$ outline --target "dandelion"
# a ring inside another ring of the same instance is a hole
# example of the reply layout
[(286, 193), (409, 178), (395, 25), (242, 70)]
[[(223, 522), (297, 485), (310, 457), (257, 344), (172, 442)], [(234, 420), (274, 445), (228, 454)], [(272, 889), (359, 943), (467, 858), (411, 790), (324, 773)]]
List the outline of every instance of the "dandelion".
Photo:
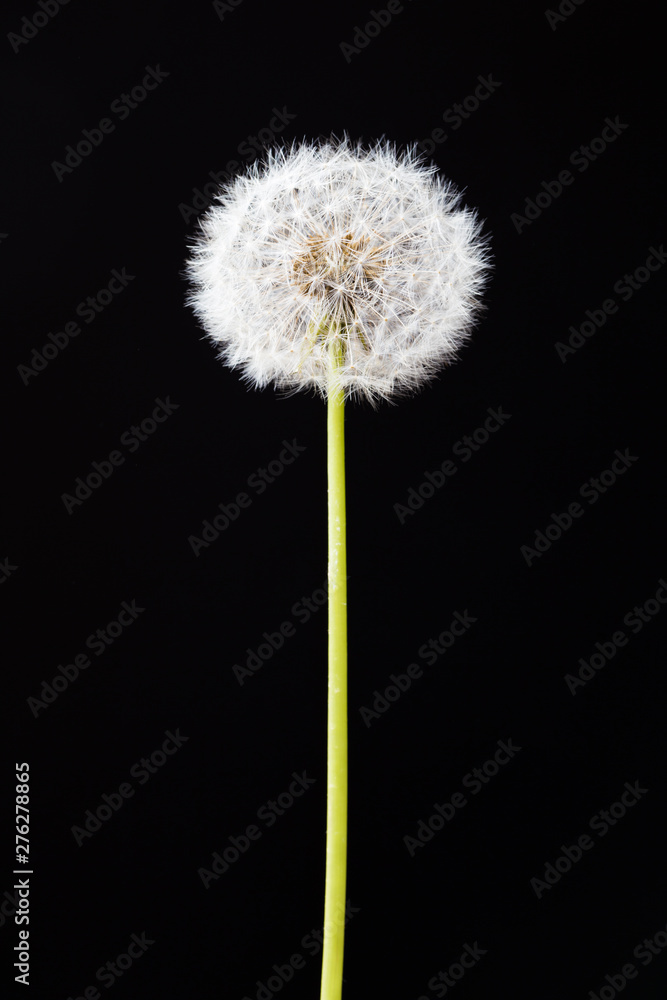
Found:
[[(256, 163), (227, 186), (204, 218), (187, 268), (194, 287), (188, 299), (209, 337), (219, 346), (221, 358), (258, 388), (271, 383), (284, 390), (313, 389), (325, 397), (334, 390), (375, 401), (413, 391), (455, 357), (479, 313), (479, 298), (488, 270), (488, 253), (475, 213), (460, 206), (461, 195), (430, 166), (424, 164), (413, 147), (401, 155), (388, 143), (379, 142), (367, 149), (344, 140), (306, 143), (268, 152), (264, 164)], [(332, 340), (339, 340), (342, 354), (333, 379), (329, 364)]]
[(187, 300), (224, 363), (239, 370), (247, 383), (261, 389), (269, 384), (285, 391), (311, 390), (327, 400), (328, 456), (329, 643), (327, 774), (327, 823), (322, 1000), (341, 1000), (342, 985), (347, 836), (347, 633), (344, 444), (344, 400), (365, 399), (374, 404), (416, 391), (445, 365), (451, 364), (468, 338), (482, 308), (480, 300), (491, 267), (489, 250), (475, 211), (462, 207), (460, 192), (420, 157), (414, 145), (402, 153), (383, 139), (368, 147), (346, 137), (273, 149), (224, 187), (202, 220), (187, 263), (190, 288)]

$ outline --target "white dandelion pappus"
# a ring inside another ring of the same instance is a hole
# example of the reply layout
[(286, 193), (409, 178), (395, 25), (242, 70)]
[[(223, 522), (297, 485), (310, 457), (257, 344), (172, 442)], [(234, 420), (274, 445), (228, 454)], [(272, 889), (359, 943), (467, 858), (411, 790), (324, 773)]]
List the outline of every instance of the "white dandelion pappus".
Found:
[[(470, 333), (481, 308), (480, 299), (490, 267), (490, 254), (475, 211), (461, 207), (461, 196), (452, 183), (440, 177), (435, 166), (425, 164), (414, 146), (401, 153), (382, 139), (368, 149), (346, 137), (274, 149), (223, 188), (202, 219), (185, 269), (191, 285), (187, 300), (210, 339), (220, 346), (219, 357), (257, 387), (273, 383), (280, 389), (314, 389), (326, 398), (335, 386), (346, 398), (363, 397), (373, 401), (413, 391), (451, 360)], [(331, 345), (336, 338), (341, 346), (336, 367), (331, 366)]]

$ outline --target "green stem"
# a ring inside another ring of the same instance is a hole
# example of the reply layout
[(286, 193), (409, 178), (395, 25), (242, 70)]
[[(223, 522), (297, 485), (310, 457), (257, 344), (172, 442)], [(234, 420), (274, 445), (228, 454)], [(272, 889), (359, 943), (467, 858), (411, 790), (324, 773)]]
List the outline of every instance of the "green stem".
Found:
[[(346, 884), (347, 836), (347, 598), (344, 434), (344, 393), (332, 383), (327, 402), (328, 537), (329, 557), (328, 573), (329, 659), (328, 694), (327, 785), (327, 826), (323, 958), (321, 989), (321, 1000), (341, 1000), (342, 991)], [(333, 372), (341, 362), (343, 351), (341, 340), (337, 337), (331, 341), (330, 355)]]

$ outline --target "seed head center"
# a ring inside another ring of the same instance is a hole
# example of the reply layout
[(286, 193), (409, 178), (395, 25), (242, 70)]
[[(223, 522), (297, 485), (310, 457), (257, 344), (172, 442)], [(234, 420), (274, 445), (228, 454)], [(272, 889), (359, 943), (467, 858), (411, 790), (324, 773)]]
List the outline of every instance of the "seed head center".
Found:
[(292, 263), (292, 279), (304, 293), (319, 298), (344, 300), (352, 308), (355, 298), (368, 299), (387, 266), (384, 248), (373, 246), (369, 237), (364, 235), (358, 237), (349, 231), (341, 236), (326, 234), (307, 237)]

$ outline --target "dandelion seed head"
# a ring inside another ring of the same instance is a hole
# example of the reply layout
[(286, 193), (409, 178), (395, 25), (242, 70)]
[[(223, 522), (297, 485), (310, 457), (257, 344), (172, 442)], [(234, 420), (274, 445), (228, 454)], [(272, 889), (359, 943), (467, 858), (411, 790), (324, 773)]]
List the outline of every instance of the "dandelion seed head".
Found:
[[(221, 189), (214, 204), (203, 216), (185, 268), (191, 286), (187, 298), (208, 337), (218, 346), (220, 358), (258, 388), (271, 384), (286, 390), (313, 389), (326, 398), (335, 387), (347, 396), (378, 400), (415, 391), (445, 364), (453, 362), (481, 312), (481, 298), (491, 266), (489, 248), (476, 212), (462, 206), (460, 193), (417, 153), (415, 145), (402, 152), (383, 139), (367, 147), (346, 137), (274, 148)], [(334, 339), (342, 346), (335, 369), (331, 363), (331, 344)]]

